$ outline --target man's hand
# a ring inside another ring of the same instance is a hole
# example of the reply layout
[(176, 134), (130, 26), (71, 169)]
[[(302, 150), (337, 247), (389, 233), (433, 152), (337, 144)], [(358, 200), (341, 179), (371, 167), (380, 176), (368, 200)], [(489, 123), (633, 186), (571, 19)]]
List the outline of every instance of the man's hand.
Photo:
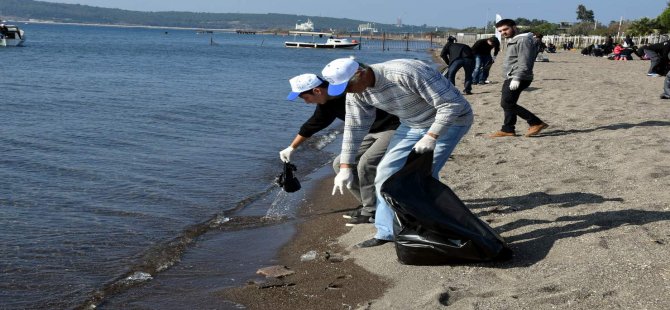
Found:
[(294, 148), (290, 146), (285, 149), (279, 152), (280, 158), (283, 162), (290, 162), (290, 158), (292, 153), (294, 150)]
[(339, 172), (335, 178), (334, 181), (334, 185), (332, 193), (333, 196), (339, 190), (340, 194), (343, 194), (343, 187), (346, 186), (347, 188), (351, 188), (353, 181), (353, 175), (351, 169), (352, 168), (345, 168), (341, 167)]
[(516, 80), (513, 80), (510, 82), (509, 89), (513, 91), (518, 89), (520, 85), (520, 81)]
[(428, 134), (426, 134), (415, 144), (414, 149), (416, 153), (421, 154), (431, 151), (433, 151), (435, 148), (436, 143), (436, 139)]

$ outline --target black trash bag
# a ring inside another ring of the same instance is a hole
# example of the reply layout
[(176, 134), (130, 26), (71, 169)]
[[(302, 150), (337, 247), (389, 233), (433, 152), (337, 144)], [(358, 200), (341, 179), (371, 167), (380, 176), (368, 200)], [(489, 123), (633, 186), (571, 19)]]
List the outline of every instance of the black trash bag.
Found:
[(502, 237), (489, 226), (474, 215), (451, 189), (432, 176), (432, 166), (433, 152), (418, 155), (413, 151), (409, 154), (406, 165), (382, 184), (381, 194), (395, 212), (394, 229), (395, 245), (398, 258), (401, 263), (411, 265), (439, 265), (451, 263), (478, 262), (510, 259), (513, 253)]
[(286, 162), (283, 167), (283, 172), (276, 177), (276, 184), (283, 188), (283, 190), (290, 193), (298, 191), (301, 187), (300, 183), (294, 175), (294, 171), (297, 170), (296, 166), (290, 163)]

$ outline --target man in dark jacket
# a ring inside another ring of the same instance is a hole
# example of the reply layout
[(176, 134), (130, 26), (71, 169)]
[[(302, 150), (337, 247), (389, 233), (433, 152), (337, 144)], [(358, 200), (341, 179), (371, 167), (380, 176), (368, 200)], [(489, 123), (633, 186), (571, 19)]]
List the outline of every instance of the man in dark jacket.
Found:
[(462, 67), (464, 70), (465, 75), (464, 88), (464, 94), (472, 94), (472, 77), (474, 66), (474, 59), (472, 51), (470, 47), (464, 44), (456, 43), (456, 39), (452, 37), (449, 37), (448, 42), (443, 48), (440, 55), (447, 65), (448, 66), (448, 70), (445, 75), (451, 83), (455, 85), (455, 77), (458, 71)]
[[(495, 37), (491, 37), (487, 39), (480, 39), (473, 44), (472, 49), (475, 59), (475, 66), (473, 74), (473, 84), (487, 84), (488, 77), (490, 68), (493, 63), (494, 59), (498, 54), (500, 50), (500, 41)], [(492, 58), (491, 54), (491, 50), (495, 50)]]
[(515, 131), (515, 125), (518, 117), (522, 118), (528, 122), (529, 128), (525, 136), (528, 137), (536, 135), (549, 126), (531, 112), (516, 103), (519, 98), (522, 91), (531, 85), (533, 78), (533, 69), (538, 50), (537, 46), (533, 33), (519, 33), (514, 20), (508, 19), (503, 19), (496, 23), (496, 27), (503, 37), (508, 38), (505, 57), (503, 64), (503, 76), (505, 80), (502, 87), (501, 106), (504, 112), (504, 122), (501, 129), (490, 135), (491, 138), (516, 136)]
[(655, 77), (666, 74), (666, 66), (667, 64), (666, 57), (670, 51), (670, 40), (662, 42), (645, 46), (644, 49), (645, 54), (649, 57), (651, 61), (649, 69), (647, 75)]
[[(390, 140), (400, 123), (398, 117), (377, 109), (375, 121), (361, 144), (356, 157), (356, 170), (352, 169), (354, 180), (349, 190), (361, 204), (357, 209), (342, 216), (350, 219), (345, 225), (350, 226), (357, 224), (374, 222), (374, 216), (376, 209), (376, 199), (375, 180), (377, 167), (385, 153)], [(307, 103), (315, 104), (316, 108), (313, 114), (301, 127), (298, 134), (287, 148), (279, 152), (281, 161), (289, 162), (294, 150), (313, 135), (329, 126), (336, 118), (344, 121), (346, 112), (345, 103), (347, 97), (343, 96), (332, 97), (327, 94), (328, 82), (313, 74), (302, 74), (289, 80), (292, 90), (286, 99), (293, 100), (299, 97)], [(333, 168), (337, 174), (340, 169), (340, 156), (333, 161)]]

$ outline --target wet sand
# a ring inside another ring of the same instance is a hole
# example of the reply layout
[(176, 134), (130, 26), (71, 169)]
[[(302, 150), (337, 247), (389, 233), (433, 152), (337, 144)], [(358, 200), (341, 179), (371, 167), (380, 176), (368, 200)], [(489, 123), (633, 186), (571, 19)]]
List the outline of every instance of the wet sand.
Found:
[[(517, 136), (492, 139), (486, 136), (500, 127), (503, 115), (499, 106), (501, 82), (500, 63), (495, 63), (490, 73), (493, 84), (475, 86), (469, 99), (475, 112), (475, 123), (442, 171), (441, 177), (475, 214), (487, 222), (506, 239), (516, 255), (508, 262), (449, 266), (408, 266), (398, 263), (392, 243), (366, 249), (352, 249), (353, 245), (372, 236), (375, 228), (370, 224), (347, 228), (341, 215), (355, 205), (353, 199), (330, 196), (332, 179), (325, 179), (320, 189), (314, 192), (301, 208), (304, 219), (294, 240), (281, 251), (280, 262), (296, 272), (283, 280), (291, 286), (259, 289), (257, 284), (225, 291), (222, 295), (253, 309), (480, 309), (666, 309), (670, 303), (670, 101), (659, 99), (664, 79), (645, 76), (649, 61), (616, 61), (580, 55), (577, 51), (548, 54), (550, 62), (536, 63), (534, 83), (521, 96), (519, 103), (533, 112), (550, 125), (540, 136), (529, 138), (521, 136), (528, 127), (522, 119), (517, 124)], [(321, 258), (302, 263), (299, 256), (311, 250), (343, 254), (344, 262), (336, 263)], [(462, 90), (462, 77), (460, 72), (456, 86)]]

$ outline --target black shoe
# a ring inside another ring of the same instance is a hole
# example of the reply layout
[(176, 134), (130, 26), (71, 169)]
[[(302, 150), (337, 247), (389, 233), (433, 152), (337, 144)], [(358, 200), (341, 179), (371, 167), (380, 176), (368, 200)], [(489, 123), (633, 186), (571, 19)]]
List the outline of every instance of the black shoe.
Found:
[(388, 240), (385, 240), (373, 238), (368, 240), (367, 240), (360, 243), (354, 246), (356, 248), (365, 248), (379, 246), (392, 241)]
[(364, 206), (360, 205), (353, 210), (346, 213), (342, 215), (343, 217), (344, 218), (349, 219), (354, 218), (360, 216), (363, 207)]
[(660, 99), (670, 99), (670, 96), (664, 94), (660, 96)]
[(351, 218), (345, 225), (345, 226), (352, 227), (358, 224), (365, 224), (374, 223), (374, 219), (372, 216), (358, 215), (358, 216)]
[(466, 96), (467, 95), (471, 95), (473, 93), (470, 91), (465, 91)]

